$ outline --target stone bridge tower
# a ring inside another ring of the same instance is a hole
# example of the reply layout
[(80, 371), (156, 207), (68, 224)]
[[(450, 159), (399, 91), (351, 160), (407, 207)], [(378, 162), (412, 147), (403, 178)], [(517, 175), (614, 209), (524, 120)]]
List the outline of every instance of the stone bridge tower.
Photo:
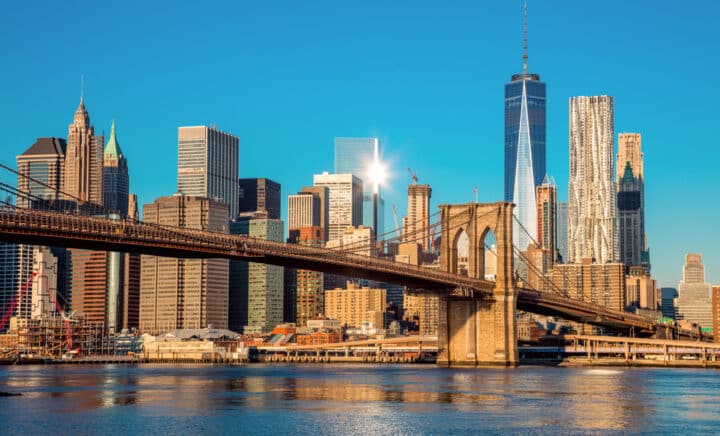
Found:
[(441, 241), (440, 254), (441, 270), (459, 274), (458, 241), (464, 231), (469, 241), (467, 276), (480, 279), (478, 288), (482, 289), (480, 282), (486, 283), (484, 273), (485, 238), (491, 230), (496, 237), (497, 263), (496, 280), (491, 293), (459, 289), (440, 298), (438, 337), (438, 364), (453, 365), (492, 365), (515, 366), (519, 361), (517, 346), (516, 315), (517, 294), (514, 284), (512, 219), (514, 205), (508, 202), (488, 203), (472, 203), (457, 205), (441, 205)]

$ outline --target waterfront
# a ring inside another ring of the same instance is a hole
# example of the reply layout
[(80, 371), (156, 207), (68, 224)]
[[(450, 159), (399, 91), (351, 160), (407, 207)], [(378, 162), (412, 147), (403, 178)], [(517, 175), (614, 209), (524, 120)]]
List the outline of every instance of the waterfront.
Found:
[(697, 369), (579, 368), (525, 367), (510, 369), (454, 369), (414, 365), (261, 365), (231, 366), (107, 365), (103, 366), (61, 365), (57, 366), (13, 366), (0, 368), (0, 391), (23, 393), (21, 397), (0, 398), (0, 420), (3, 424), (3, 434), (75, 433), (256, 434), (391, 434), (471, 433), (483, 431), (519, 433), (596, 432), (642, 432), (683, 433), (715, 432), (720, 426), (720, 411), (716, 401), (720, 386), (720, 371)]

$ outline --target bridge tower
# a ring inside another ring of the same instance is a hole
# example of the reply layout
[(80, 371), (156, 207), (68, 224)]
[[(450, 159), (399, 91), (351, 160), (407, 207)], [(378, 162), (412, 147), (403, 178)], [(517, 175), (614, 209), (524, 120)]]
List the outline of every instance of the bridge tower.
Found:
[(438, 348), (438, 364), (453, 365), (491, 365), (516, 366), (519, 361), (517, 346), (516, 316), (517, 294), (514, 284), (512, 222), (514, 205), (509, 202), (488, 203), (473, 203), (454, 205), (441, 205), (441, 239), (440, 256), (441, 270), (458, 274), (458, 241), (463, 231), (467, 234), (469, 241), (468, 266), (467, 273), (469, 277), (484, 279), (484, 261), (485, 239), (491, 230), (496, 236), (497, 261), (496, 281), (491, 296), (468, 289), (458, 289), (441, 297), (439, 307)]

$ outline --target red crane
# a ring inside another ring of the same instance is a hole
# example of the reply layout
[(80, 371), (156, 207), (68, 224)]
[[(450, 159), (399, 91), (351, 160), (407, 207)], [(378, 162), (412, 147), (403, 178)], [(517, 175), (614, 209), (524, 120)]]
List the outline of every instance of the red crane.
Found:
[(23, 285), (20, 290), (17, 297), (11, 302), (0, 321), (0, 330), (3, 330), (18, 305), (20, 300), (23, 298), (27, 291), (31, 286), (33, 280), (37, 273), (33, 271), (30, 276), (27, 280)]
[[(2, 320), (0, 320), (0, 330), (4, 329), (19, 303), (31, 287), (34, 279), (38, 273), (34, 270), (21, 288), (19, 293), (16, 298), (12, 301), (3, 315)], [(72, 348), (72, 333), (70, 325), (70, 320), (68, 316), (66, 316), (65, 311), (59, 303), (56, 296), (54, 300), (57, 312), (62, 316), (65, 326), (65, 341), (69, 352)], [(44, 283), (47, 291), (47, 282)]]

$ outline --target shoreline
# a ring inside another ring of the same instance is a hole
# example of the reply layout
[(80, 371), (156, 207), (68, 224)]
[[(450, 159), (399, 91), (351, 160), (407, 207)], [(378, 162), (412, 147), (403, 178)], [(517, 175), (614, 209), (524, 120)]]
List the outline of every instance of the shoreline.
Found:
[[(63, 360), (59, 359), (23, 359), (18, 361), (5, 359), (0, 360), (0, 366), (27, 365), (99, 365), (115, 364), (138, 365), (154, 364), (163, 365), (204, 365), (213, 366), (222, 365), (231, 366), (289, 364), (311, 365), (344, 364), (393, 365), (437, 365), (433, 359), (402, 361), (392, 361), (388, 359), (374, 359), (366, 357), (332, 357), (328, 360), (322, 358), (313, 360), (312, 356), (299, 356), (287, 359), (261, 359), (257, 361), (220, 360), (166, 359), (161, 360), (116, 358), (120, 356), (109, 356), (102, 358)], [(589, 361), (582, 359), (546, 360), (540, 359), (526, 359), (521, 361), (517, 367), (525, 366), (530, 367), (536, 366), (566, 368), (583, 368), (604, 367), (627, 368), (685, 368), (708, 369), (720, 369), (720, 361), (677, 360), (673, 361), (648, 360), (644, 359), (630, 360), (609, 358)], [(447, 366), (441, 365), (448, 368), (487, 368), (487, 366)]]

